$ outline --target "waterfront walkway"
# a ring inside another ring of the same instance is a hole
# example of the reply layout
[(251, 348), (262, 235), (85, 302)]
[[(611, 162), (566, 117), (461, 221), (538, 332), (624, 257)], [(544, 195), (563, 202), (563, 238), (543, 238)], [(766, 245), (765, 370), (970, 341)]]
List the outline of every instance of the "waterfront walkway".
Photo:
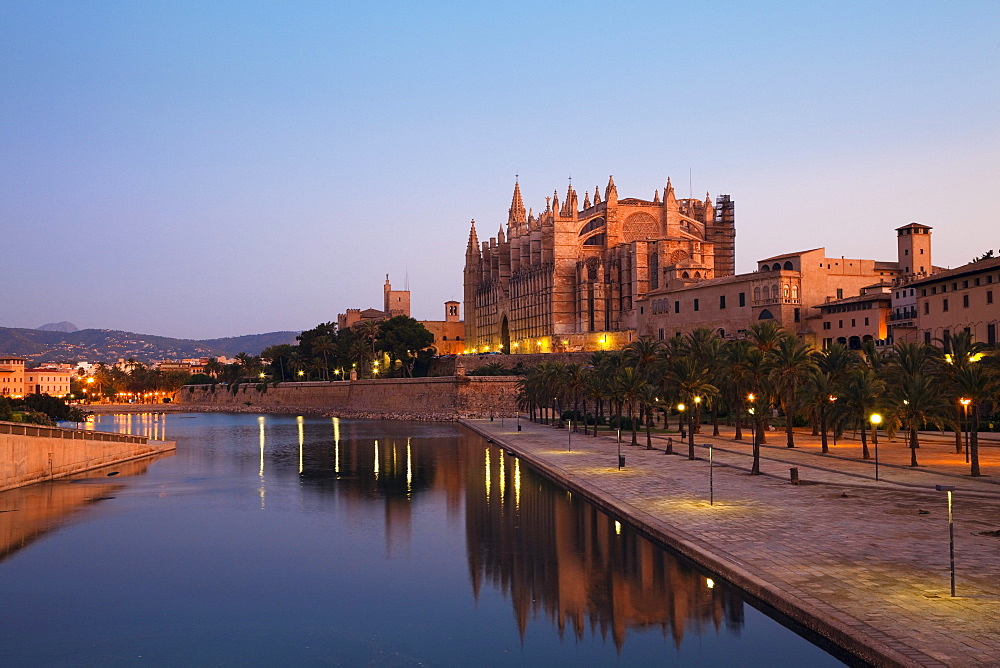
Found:
[[(796, 431), (796, 448), (785, 448), (785, 432), (769, 432), (761, 453), (761, 476), (750, 476), (751, 444), (733, 440), (733, 430), (723, 427), (721, 437), (711, 437), (711, 425), (695, 437), (697, 445), (713, 445), (714, 506), (709, 503), (710, 476), (707, 447), (697, 447), (698, 461), (687, 460), (687, 445), (674, 435), (674, 456), (664, 454), (667, 435), (654, 435), (654, 450), (645, 449), (645, 433), (639, 433), (639, 447), (630, 447), (631, 434), (623, 431), (621, 449), (627, 465), (619, 472), (615, 434), (602, 433), (597, 438), (520, 419), (521, 433), (514, 419), (462, 420), (464, 424), (526, 459), (563, 484), (585, 494), (610, 511), (628, 519), (788, 615), (817, 630), (868, 661), (884, 665), (1000, 665), (1000, 443), (992, 433), (979, 443), (983, 478), (970, 478), (963, 454), (956, 454), (952, 436), (925, 435), (917, 452), (921, 467), (909, 468), (910, 453), (903, 442), (879, 438), (879, 481), (875, 480), (874, 460), (862, 461), (859, 441), (849, 438), (831, 446), (831, 454), (821, 455), (818, 437)], [(950, 597), (949, 538), (947, 495), (934, 489), (935, 484), (954, 485), (956, 597)], [(790, 484), (789, 468), (797, 467), (802, 484)]]

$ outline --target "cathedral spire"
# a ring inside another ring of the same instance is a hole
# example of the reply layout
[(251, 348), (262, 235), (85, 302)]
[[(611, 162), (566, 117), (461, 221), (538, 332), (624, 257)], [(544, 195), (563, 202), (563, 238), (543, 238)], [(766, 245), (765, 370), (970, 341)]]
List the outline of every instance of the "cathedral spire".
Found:
[(521, 223), (526, 222), (525, 210), (519, 185), (519, 181), (516, 181), (512, 199), (512, 203), (509, 212), (508, 223)]
[(467, 250), (472, 251), (478, 251), (479, 244), (474, 219), (472, 219)]
[(659, 189), (655, 189), (654, 194), (653, 203), (656, 204), (660, 203), (660, 200)]
[(594, 205), (601, 203), (601, 199), (599, 189), (599, 187), (595, 186), (594, 201)]
[(497, 236), (498, 244), (502, 244), (505, 243), (505, 236), (504, 231), (502, 223), (499, 228), (498, 234)]
[(590, 193), (585, 191), (584, 208), (585, 209), (589, 209), (591, 206), (590, 198), (589, 194)]
[(665, 187), (663, 203), (676, 207), (676, 198), (673, 186), (672, 186), (670, 177), (668, 177), (667, 183)]
[(613, 199), (617, 202), (617, 189), (613, 180), (613, 176), (609, 176), (609, 180), (608, 184), (606, 188), (605, 199), (609, 201)]

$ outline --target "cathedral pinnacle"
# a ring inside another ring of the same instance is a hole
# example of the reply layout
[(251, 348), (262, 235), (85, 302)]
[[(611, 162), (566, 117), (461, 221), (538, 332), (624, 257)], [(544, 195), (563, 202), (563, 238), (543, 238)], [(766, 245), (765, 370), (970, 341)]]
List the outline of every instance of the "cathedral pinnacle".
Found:
[(474, 219), (472, 219), (468, 245), (469, 250), (478, 249), (479, 244)]
[(617, 189), (613, 180), (613, 176), (609, 176), (609, 180), (608, 185), (606, 188), (605, 199), (609, 200), (613, 198), (617, 201)]
[(585, 192), (584, 207), (584, 209), (589, 209), (591, 206), (589, 192)]
[(656, 204), (660, 203), (660, 200), (659, 189), (655, 189), (654, 194), (653, 203)]
[(601, 203), (601, 199), (599, 191), (599, 187), (595, 186), (594, 201), (594, 205), (600, 204)]
[(525, 211), (518, 180), (516, 181), (512, 199), (512, 203), (509, 212), (508, 223), (526, 222)]

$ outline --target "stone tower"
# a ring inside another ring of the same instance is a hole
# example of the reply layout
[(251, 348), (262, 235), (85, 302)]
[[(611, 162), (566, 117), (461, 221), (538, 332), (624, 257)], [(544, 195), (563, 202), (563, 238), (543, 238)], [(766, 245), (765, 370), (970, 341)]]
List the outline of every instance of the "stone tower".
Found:
[(927, 276), (933, 272), (931, 256), (931, 227), (917, 223), (913, 223), (897, 228), (897, 246), (900, 277), (905, 280), (914, 279)]
[(401, 291), (393, 290), (387, 273), (384, 288), (384, 306), (383, 310), (388, 318), (402, 315), (410, 318), (410, 292), (406, 290)]

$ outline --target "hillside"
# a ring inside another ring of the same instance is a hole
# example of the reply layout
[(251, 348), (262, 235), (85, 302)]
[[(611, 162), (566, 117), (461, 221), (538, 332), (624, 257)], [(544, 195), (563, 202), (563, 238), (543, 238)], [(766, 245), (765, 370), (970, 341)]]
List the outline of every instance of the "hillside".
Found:
[(122, 359), (134, 358), (145, 363), (156, 360), (204, 357), (234, 356), (242, 351), (256, 356), (266, 346), (284, 343), (295, 343), (296, 332), (276, 332), (208, 340), (204, 341), (173, 338), (113, 330), (87, 329), (69, 333), (56, 331), (0, 327), (0, 354), (15, 355), (27, 358), (29, 363), (79, 361), (112, 363)]

